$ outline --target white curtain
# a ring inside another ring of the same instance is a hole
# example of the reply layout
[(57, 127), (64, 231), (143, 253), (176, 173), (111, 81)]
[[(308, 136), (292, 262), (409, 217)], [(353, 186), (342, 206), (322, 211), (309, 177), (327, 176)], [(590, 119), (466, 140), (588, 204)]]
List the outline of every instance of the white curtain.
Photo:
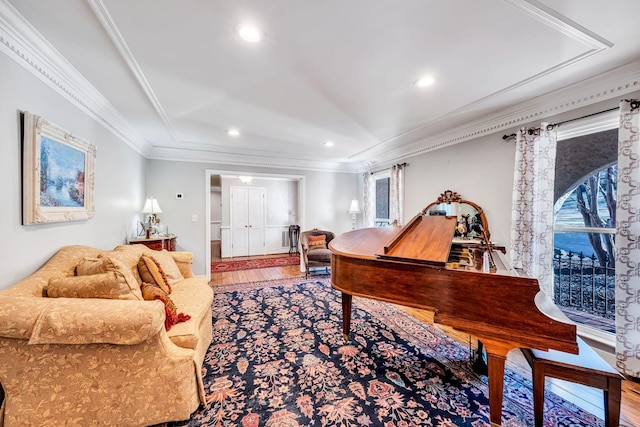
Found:
[(616, 220), (616, 258), (615, 262), (616, 280), (616, 357), (618, 370), (622, 373), (640, 379), (640, 181), (640, 109), (638, 100), (623, 100), (620, 105), (620, 121), (618, 143), (618, 170)]
[(363, 199), (363, 226), (366, 228), (375, 226), (375, 180), (371, 172), (365, 172), (363, 175), (363, 188), (364, 192)]
[(404, 172), (405, 164), (397, 164), (391, 167), (389, 197), (389, 220), (390, 224), (403, 225), (404, 201)]
[(553, 208), (556, 144), (557, 137), (555, 129), (547, 130), (547, 123), (542, 123), (539, 130), (522, 129), (516, 133), (516, 152), (512, 207), (511, 262), (513, 267), (522, 269), (527, 276), (538, 279), (540, 287), (548, 296), (553, 297), (553, 272), (552, 265), (553, 243)]

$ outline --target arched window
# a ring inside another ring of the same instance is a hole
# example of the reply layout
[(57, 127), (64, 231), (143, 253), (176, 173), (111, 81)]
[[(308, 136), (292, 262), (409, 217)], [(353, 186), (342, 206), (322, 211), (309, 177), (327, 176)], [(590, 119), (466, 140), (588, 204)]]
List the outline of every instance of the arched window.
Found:
[(607, 333), (615, 333), (615, 221), (617, 178), (617, 128), (571, 139), (558, 143), (554, 216), (554, 300), (566, 315), (580, 325)]

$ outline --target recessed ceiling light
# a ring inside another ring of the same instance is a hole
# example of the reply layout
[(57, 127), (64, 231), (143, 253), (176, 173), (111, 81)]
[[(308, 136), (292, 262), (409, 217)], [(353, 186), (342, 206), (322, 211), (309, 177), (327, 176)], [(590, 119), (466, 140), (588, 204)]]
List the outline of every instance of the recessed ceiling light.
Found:
[(256, 27), (248, 24), (242, 24), (238, 29), (238, 35), (245, 41), (251, 43), (255, 43), (259, 42), (262, 38), (262, 34), (260, 30)]
[(434, 84), (435, 83), (435, 79), (431, 76), (423, 76), (414, 82), (415, 86), (416, 86), (421, 88), (430, 86)]
[(228, 133), (229, 136), (235, 137), (239, 136), (240, 132), (236, 129), (232, 128), (233, 129), (229, 129), (227, 133)]
[(334, 145), (335, 144), (331, 141), (328, 141), (324, 143), (324, 146), (327, 147), (333, 147)]

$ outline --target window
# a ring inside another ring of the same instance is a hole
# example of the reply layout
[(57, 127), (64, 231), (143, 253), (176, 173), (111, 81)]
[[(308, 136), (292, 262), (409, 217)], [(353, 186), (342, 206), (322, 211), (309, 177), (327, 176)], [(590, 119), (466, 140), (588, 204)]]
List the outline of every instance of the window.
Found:
[(372, 174), (370, 177), (368, 194), (370, 195), (370, 200), (371, 220), (373, 220), (373, 226), (380, 227), (388, 226), (390, 222), (390, 173), (388, 170)]
[(615, 221), (617, 178), (617, 128), (569, 140), (565, 147), (559, 140), (556, 167), (556, 200), (554, 208), (554, 301), (568, 317), (580, 324), (604, 332), (615, 333)]
[(385, 226), (389, 224), (389, 201), (390, 181), (390, 177), (382, 177), (375, 180), (376, 185), (375, 186), (376, 191), (375, 202), (375, 220), (376, 226)]

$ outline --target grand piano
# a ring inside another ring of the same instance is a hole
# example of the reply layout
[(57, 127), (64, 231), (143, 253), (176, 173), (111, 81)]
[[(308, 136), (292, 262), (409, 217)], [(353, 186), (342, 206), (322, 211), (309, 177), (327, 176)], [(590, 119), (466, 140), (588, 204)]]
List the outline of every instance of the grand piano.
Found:
[(541, 290), (536, 279), (521, 276), (508, 266), (499, 248), (491, 242), (485, 215), (478, 205), (462, 199), (457, 193), (447, 190), (403, 227), (393, 226), (355, 230), (341, 235), (331, 241), (331, 286), (342, 293), (343, 333), (348, 338), (350, 327), (352, 296), (365, 297), (411, 307), (433, 311), (435, 322), (474, 336), (483, 344), (487, 357), (490, 412), (490, 422), (495, 425), (501, 425), (505, 362), (508, 351), (515, 348), (551, 349), (577, 354), (576, 326), (545, 314), (557, 310), (551, 300)]

